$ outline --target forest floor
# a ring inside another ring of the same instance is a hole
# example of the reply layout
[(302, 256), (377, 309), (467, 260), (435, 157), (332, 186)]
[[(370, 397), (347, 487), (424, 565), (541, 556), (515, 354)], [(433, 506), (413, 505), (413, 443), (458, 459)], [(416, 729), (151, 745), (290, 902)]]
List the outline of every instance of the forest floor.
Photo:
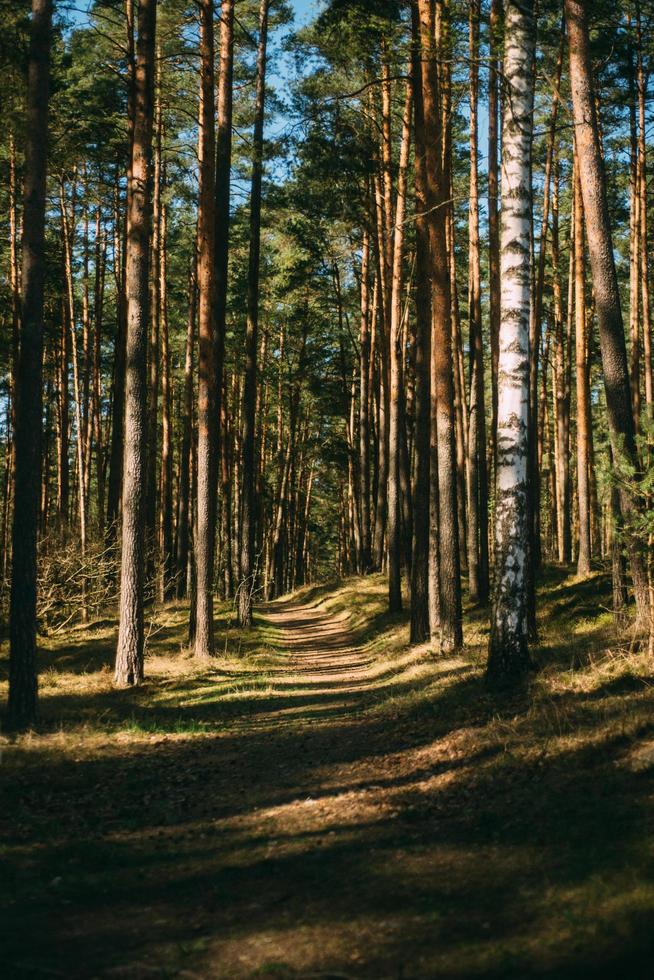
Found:
[[(0, 826), (0, 972), (10, 980), (25, 978), (360, 978), (406, 980), (422, 978), (651, 977), (654, 944), (654, 665), (646, 653), (629, 648), (629, 630), (617, 636), (608, 613), (609, 581), (600, 572), (582, 584), (560, 569), (548, 571), (540, 588), (540, 669), (527, 690), (501, 700), (490, 696), (483, 685), (486, 623), (480, 611), (466, 611), (466, 650), (458, 657), (438, 658), (425, 646), (409, 648), (406, 617), (385, 614), (385, 583), (379, 576), (303, 592), (258, 610), (255, 627), (243, 636), (229, 626), (229, 607), (217, 610), (219, 656), (198, 664), (184, 648), (188, 609), (180, 603), (157, 611), (148, 645), (147, 681), (140, 689), (118, 692), (110, 686), (116, 624), (104, 620), (43, 641), (40, 730), (2, 743)], [(6, 680), (6, 645), (0, 663)]]

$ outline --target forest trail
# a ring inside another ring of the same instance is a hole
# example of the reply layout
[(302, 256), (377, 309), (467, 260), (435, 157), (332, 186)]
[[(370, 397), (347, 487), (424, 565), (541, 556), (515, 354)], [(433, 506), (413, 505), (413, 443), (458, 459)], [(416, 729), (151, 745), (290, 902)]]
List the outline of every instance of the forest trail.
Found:
[(353, 701), (374, 683), (369, 671), (373, 661), (362, 646), (357, 643), (344, 618), (321, 611), (310, 605), (297, 601), (282, 601), (263, 607), (260, 612), (264, 619), (281, 634), (283, 644), (289, 654), (288, 667), (289, 672), (301, 674), (309, 689), (318, 697), (342, 695), (348, 702), (348, 708), (354, 707)]
[(518, 699), (502, 705), (488, 699), (474, 651), (453, 659), (408, 646), (406, 621), (385, 614), (386, 583), (380, 576), (260, 606), (248, 635), (226, 628), (231, 609), (225, 604), (218, 624), (225, 655), (199, 665), (184, 649), (186, 607), (173, 607), (151, 647), (146, 685), (129, 692), (115, 692), (108, 670), (115, 633), (72, 633), (56, 651), (43, 682), (44, 730), (9, 747), (2, 763), (8, 803), (0, 811), (0, 931), (11, 980), (184, 978), (188, 980), (422, 980), (428, 978), (511, 978), (613, 977), (620, 968), (635, 980), (650, 976), (652, 887), (637, 877), (654, 834), (651, 774), (615, 765), (625, 752), (624, 731), (641, 731), (652, 713), (651, 685), (619, 689), (614, 701), (559, 692), (554, 728), (549, 695), (538, 710)]

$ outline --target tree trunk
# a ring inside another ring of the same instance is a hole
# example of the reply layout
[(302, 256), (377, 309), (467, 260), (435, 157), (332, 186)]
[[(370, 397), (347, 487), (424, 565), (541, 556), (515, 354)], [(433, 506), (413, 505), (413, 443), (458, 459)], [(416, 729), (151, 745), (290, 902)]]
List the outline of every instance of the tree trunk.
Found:
[(429, 595), (429, 560), (430, 414), (431, 309), (429, 247), (429, 235), (427, 226), (425, 137), (420, 60), (420, 28), (416, 3), (412, 7), (413, 49), (412, 78), (414, 90), (415, 146), (416, 308), (415, 313), (415, 471), (413, 495), (413, 547), (411, 585), (410, 641), (417, 644), (428, 641), (430, 634)]
[(212, 0), (200, 0), (200, 50), (201, 54), (200, 115), (201, 123), (198, 228), (198, 263), (197, 270), (199, 307), (198, 410), (197, 482), (196, 487), (196, 531), (194, 538), (195, 572), (196, 576), (195, 655), (202, 657), (214, 656), (213, 593), (216, 514), (215, 475), (217, 471), (216, 442), (218, 421), (216, 417), (215, 332), (214, 315), (215, 209), (214, 45), (213, 15), (214, 7)]
[(500, 255), (500, 217), (498, 209), (499, 179), (499, 91), (498, 82), (500, 75), (498, 52), (501, 48), (500, 32), (502, 0), (491, 0), (489, 22), (488, 164), (488, 251), (489, 277), (489, 323), (491, 362), (491, 410), (490, 459), (495, 468), (497, 425), (499, 334), (501, 308)]
[[(553, 367), (555, 450), (557, 551), (560, 563), (568, 563), (571, 559), (571, 519), (570, 470), (568, 454), (569, 401), (566, 382), (566, 359), (571, 353), (566, 346), (560, 270), (559, 237), (559, 168), (557, 162), (555, 169), (552, 210), (551, 257), (553, 271), (552, 276), (554, 328), (554, 346)], [(570, 267), (574, 271), (574, 248), (571, 252)]]
[(252, 602), (255, 586), (256, 571), (255, 562), (255, 441), (259, 299), (260, 236), (261, 214), (261, 193), (263, 162), (263, 143), (267, 33), (270, 0), (260, 0), (259, 35), (256, 76), (255, 114), (252, 157), (250, 232), (247, 299), (246, 356), (244, 378), (242, 434), (242, 457), (241, 562), (238, 602), (238, 618), (241, 626), (246, 627), (252, 624)]
[(220, 14), (219, 66), (217, 98), (216, 172), (214, 287), (215, 368), (216, 388), (216, 419), (221, 421), (216, 452), (220, 457), (223, 490), (222, 505), (226, 521), (222, 544), (227, 583), (227, 597), (233, 596), (233, 565), (231, 528), (232, 488), (225, 485), (225, 478), (229, 471), (229, 447), (223, 443), (229, 437), (228, 414), (223, 396), (224, 362), (229, 249), (230, 205), (230, 183), (232, 144), (234, 11), (234, 0), (222, 0)]
[(180, 452), (179, 501), (177, 528), (176, 567), (176, 592), (178, 600), (187, 596), (188, 582), (190, 527), (190, 502), (193, 408), (193, 365), (197, 303), (196, 270), (197, 250), (192, 258), (189, 279), (189, 309), (185, 349), (182, 433), (182, 443)]
[(370, 503), (371, 497), (370, 474), (370, 428), (369, 419), (370, 397), (369, 382), (370, 360), (370, 313), (368, 276), (369, 270), (370, 235), (367, 226), (363, 234), (361, 269), (360, 383), (359, 416), (359, 467), (361, 506), (362, 540), (361, 571), (366, 575), (371, 569), (371, 526)]
[(646, 140), (646, 120), (647, 80), (643, 60), (643, 48), (642, 25), (640, 3), (636, 3), (637, 50), (636, 76), (638, 100), (638, 189), (639, 201), (638, 216), (640, 224), (639, 248), (643, 351), (643, 366), (646, 407), (650, 424), (654, 417), (654, 383), (651, 343), (649, 276), (647, 177)]
[(390, 340), (390, 413), (389, 438), (388, 525), (389, 607), (389, 612), (399, 612), (402, 608), (401, 573), (402, 555), (402, 540), (400, 470), (401, 441), (404, 437), (402, 421), (401, 403), (404, 398), (402, 387), (402, 352), (400, 346), (400, 337), (402, 302), (402, 274), (407, 175), (409, 155), (411, 120), (411, 83), (409, 79), (406, 90), (401, 143), (393, 240)]
[[(431, 467), (432, 501), (438, 496), (438, 533), (440, 608), (440, 647), (442, 652), (451, 652), (462, 645), (462, 634), (456, 477), (449, 268), (445, 228), (449, 183), (449, 152), (443, 157), (443, 133), (438, 101), (437, 54), (434, 44), (434, 25), (433, 8), (429, 0), (419, 0), (420, 25), (422, 48), (422, 86), (426, 152), (428, 224), (432, 273), (431, 279), (432, 321), (431, 366), (432, 434), (433, 449)], [(437, 462), (434, 466), (434, 448)]]
[(516, 682), (529, 666), (527, 608), (528, 515), (527, 496), (529, 393), (529, 359), (531, 192), (530, 182), (533, 96), (534, 92), (533, 61), (535, 26), (532, 3), (507, 0), (505, 8), (505, 47), (503, 68), (506, 90), (503, 126), (501, 260), (501, 317), (499, 337), (495, 544), (495, 586), (487, 674), (489, 682), (500, 685)]
[(134, 131), (131, 161), (128, 222), (126, 279), (127, 307), (125, 419), (125, 445), (122, 498), (123, 502), (120, 619), (118, 642), (114, 679), (117, 686), (129, 686), (142, 682), (144, 647), (143, 622), (145, 539), (145, 504), (147, 452), (147, 369), (150, 212), (150, 184), (149, 175), (153, 121), (153, 92), (156, 16), (156, 0), (138, 0), (138, 33), (134, 82)]
[(36, 604), (37, 596), (37, 535), (41, 482), (42, 371), (43, 353), (43, 299), (45, 260), (45, 215), (52, 0), (33, 0), (28, 65), (26, 146), (22, 254), (22, 277), (20, 347), (16, 379), (15, 482), (12, 540), (12, 571), (10, 609), (10, 652), (7, 724), (10, 729), (24, 729), (35, 722), (37, 706), (36, 646), (37, 642)]
[(590, 477), (590, 451), (591, 415), (588, 359), (589, 351), (589, 339), (587, 335), (587, 324), (585, 294), (585, 267), (583, 221), (583, 206), (581, 196), (581, 184), (578, 160), (574, 162), (574, 200), (573, 204), (574, 222), (575, 317), (575, 345), (577, 420), (577, 484), (578, 506), (578, 537), (577, 574), (583, 577), (589, 575), (591, 570)]
[(483, 605), (487, 604), (489, 585), (488, 552), (488, 518), (484, 371), (481, 301), (481, 281), (479, 225), (478, 162), (478, 73), (480, 0), (472, 0), (469, 11), (470, 99), (470, 186), (469, 209), (469, 322), (470, 378), (469, 422), (466, 471), (467, 475), (468, 507), (467, 519), (469, 592), (472, 601)]
[(160, 490), (160, 550), (162, 566), (162, 599), (167, 602), (173, 597), (175, 590), (175, 558), (173, 542), (173, 439), (171, 378), (168, 317), (167, 270), (167, 206), (162, 204), (161, 215), (159, 267), (158, 273), (160, 281), (159, 292), (160, 310), (162, 425), (161, 481)]
[[(598, 321), (611, 445), (618, 470), (625, 463), (637, 473), (638, 468), (624, 331), (613, 248), (594, 92), (585, 6), (582, 0), (564, 0), (569, 38), (570, 70), (576, 142), (580, 171), (584, 175), (581, 182), (585, 220)], [(638, 514), (638, 501), (626, 482), (622, 480), (620, 488), (620, 502), (639, 618), (643, 624), (650, 625), (650, 602), (648, 578), (642, 551), (632, 525)]]

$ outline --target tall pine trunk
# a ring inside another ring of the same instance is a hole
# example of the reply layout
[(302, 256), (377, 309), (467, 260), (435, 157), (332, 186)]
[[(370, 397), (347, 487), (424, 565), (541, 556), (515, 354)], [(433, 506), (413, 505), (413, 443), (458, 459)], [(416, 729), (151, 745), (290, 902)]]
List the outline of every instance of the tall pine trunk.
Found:
[(255, 525), (256, 517), (255, 494), (256, 471), (255, 450), (259, 299), (261, 197), (263, 162), (263, 141), (265, 98), (265, 82), (269, 0), (261, 0), (259, 20), (259, 36), (256, 73), (255, 116), (253, 137), (250, 211), (250, 240), (248, 274), (246, 344), (243, 400), (242, 445), (241, 565), (238, 598), (238, 618), (241, 626), (250, 626), (252, 622), (252, 604), (256, 578), (255, 555)]
[(216, 389), (218, 381), (215, 372), (214, 276), (215, 248), (215, 160), (214, 45), (213, 0), (202, 0), (200, 7), (200, 46), (201, 68), (200, 93), (200, 154), (198, 232), (198, 362), (198, 428), (196, 506), (196, 532), (194, 538), (196, 582), (196, 597), (194, 647), (196, 656), (206, 657), (214, 655), (213, 587), (215, 551), (217, 446)]
[[(577, 153), (583, 178), (581, 184), (585, 221), (598, 322), (605, 388), (610, 439), (615, 462), (619, 469), (624, 462), (637, 473), (638, 465), (624, 330), (613, 248), (590, 54), (588, 26), (585, 5), (581, 0), (564, 0), (569, 39), (570, 72)], [(641, 547), (633, 528), (639, 509), (637, 498), (625, 481), (620, 481), (620, 503), (639, 618), (647, 626), (650, 622), (650, 601), (647, 571)]]
[(419, 0), (420, 26), (422, 49), (422, 88), (426, 151), (428, 228), (430, 248), (432, 318), (431, 371), (432, 427), (432, 458), (431, 462), (432, 510), (437, 501), (438, 539), (439, 636), (441, 652), (449, 652), (462, 645), (461, 605), (456, 473), (454, 397), (453, 388), (449, 265), (446, 238), (446, 204), (449, 192), (449, 152), (444, 153), (443, 130), (440, 109), (433, 7), (429, 0)]
[(414, 89), (415, 155), (416, 300), (415, 321), (415, 428), (414, 432), (415, 460), (413, 528), (413, 546), (411, 583), (410, 639), (412, 643), (423, 643), (430, 637), (429, 592), (429, 515), (430, 455), (430, 420), (431, 302), (429, 275), (429, 239), (427, 226), (425, 137), (420, 60), (420, 35), (417, 5), (412, 3), (413, 48), (412, 79)]
[(388, 515), (389, 610), (396, 613), (402, 609), (401, 579), (402, 541), (400, 468), (401, 440), (405, 439), (402, 406), (405, 395), (402, 384), (402, 363), (403, 355), (400, 343), (402, 303), (402, 272), (407, 179), (411, 122), (411, 80), (407, 81), (401, 142), (393, 240), (390, 337), (390, 403), (389, 448)]
[(12, 570), (10, 608), (10, 652), (7, 724), (10, 729), (24, 729), (35, 721), (37, 706), (37, 677), (36, 668), (37, 628), (36, 613), (37, 591), (37, 538), (41, 485), (42, 375), (43, 359), (43, 304), (45, 261), (45, 216), (52, 5), (51, 0), (33, 0), (28, 65), (27, 114), (22, 255), (22, 277), (20, 343), (16, 376), (14, 509), (12, 535)]
[(134, 113), (130, 184), (128, 195), (128, 222), (126, 272), (127, 315), (125, 391), (125, 442), (122, 499), (123, 504), (119, 634), (114, 679), (117, 686), (123, 687), (140, 683), (143, 678), (144, 638), (143, 624), (147, 447), (147, 371), (150, 211), (150, 164), (152, 144), (156, 0), (138, 0), (138, 32), (134, 78)]
[(469, 328), (470, 374), (469, 426), (467, 448), (467, 480), (468, 512), (467, 517), (469, 590), (472, 601), (485, 605), (488, 600), (489, 578), (487, 473), (483, 341), (482, 332), (478, 173), (478, 76), (480, 0), (471, 0), (469, 17), (470, 95), (470, 187), (469, 210)]

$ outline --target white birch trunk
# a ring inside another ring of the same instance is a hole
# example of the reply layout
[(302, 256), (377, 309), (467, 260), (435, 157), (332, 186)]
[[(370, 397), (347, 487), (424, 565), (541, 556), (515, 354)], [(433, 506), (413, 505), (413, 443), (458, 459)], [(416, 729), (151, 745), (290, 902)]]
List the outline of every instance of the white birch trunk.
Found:
[(530, 215), (531, 203), (530, 166), (532, 137), (534, 21), (532, 0), (505, 0), (504, 102), (501, 203), (501, 316), (499, 342), (495, 547), (495, 588), (489, 648), (488, 678), (495, 683), (505, 683), (521, 675), (529, 665), (527, 641), (527, 555), (528, 514), (527, 501), (530, 283)]

